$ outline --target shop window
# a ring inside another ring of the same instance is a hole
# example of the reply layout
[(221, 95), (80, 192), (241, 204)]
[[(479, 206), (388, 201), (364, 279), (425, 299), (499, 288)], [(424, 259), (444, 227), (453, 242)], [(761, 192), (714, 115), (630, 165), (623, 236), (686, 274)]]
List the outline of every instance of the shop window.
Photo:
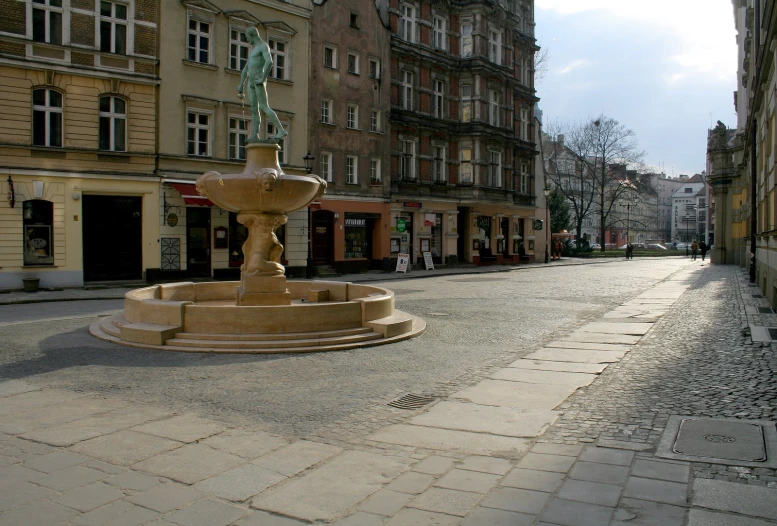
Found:
[(53, 203), (45, 200), (29, 200), (23, 202), (23, 217), (24, 265), (54, 265), (53, 241)]
[(371, 258), (370, 238), (369, 240), (370, 232), (367, 226), (371, 226), (371, 221), (363, 218), (353, 218), (345, 217), (345, 258)]

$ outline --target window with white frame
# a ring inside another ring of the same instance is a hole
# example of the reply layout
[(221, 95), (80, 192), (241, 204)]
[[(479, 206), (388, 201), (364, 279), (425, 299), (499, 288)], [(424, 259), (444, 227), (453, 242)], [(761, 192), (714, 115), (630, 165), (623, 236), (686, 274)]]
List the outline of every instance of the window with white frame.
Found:
[(99, 98), (99, 149), (107, 151), (126, 151), (127, 109), (125, 100), (114, 96), (104, 96)]
[(489, 29), (489, 40), (488, 44), (489, 48), (489, 60), (494, 63), (501, 65), (502, 63), (502, 31), (494, 29)]
[(436, 118), (444, 118), (444, 85), (442, 81), (437, 81), (437, 80), (433, 82), (433, 93), (432, 97), (433, 111), (433, 116)]
[(488, 176), (486, 184), (488, 187), (501, 188), (502, 184), (501, 169), (501, 152), (493, 151), (489, 151), (489, 167)]
[(62, 5), (62, 0), (35, 0), (32, 5), (32, 37), (35, 42), (41, 42), (59, 45), (63, 44), (63, 17), (64, 11)]
[(239, 116), (229, 115), (229, 122), (228, 153), (230, 159), (239, 160), (246, 159), (245, 141), (248, 139), (250, 122), (247, 118)]
[(352, 129), (358, 129), (358, 104), (347, 104), (347, 128)]
[(471, 148), (462, 148), (460, 152), (460, 173), (459, 182), (462, 184), (473, 184), (472, 152)]
[(529, 141), (529, 112), (528, 108), (521, 108), (520, 113), (520, 138), (525, 141)]
[(495, 90), (489, 90), (489, 124), (493, 126), (499, 126), (499, 101), (498, 92)]
[(415, 6), (403, 2), (400, 6), (399, 34), (400, 38), (412, 43), (415, 42), (416, 10)]
[(470, 23), (466, 23), (461, 25), (461, 56), (465, 58), (471, 57), (473, 52), (473, 37), (472, 33), (473, 29), (473, 25)]
[(380, 184), (382, 180), (381, 169), (381, 159), (377, 158), (372, 158), (370, 162), (370, 182), (372, 185), (376, 185)]
[(276, 79), (285, 80), (289, 79), (289, 72), (290, 68), (288, 50), (288, 42), (283, 40), (277, 39), (272, 37), (268, 39), (268, 45), (269, 45), (273, 62), (270, 73), (271, 77)]
[(127, 53), (128, 21), (128, 6), (122, 3), (109, 1), (100, 1), (100, 51), (126, 55)]
[(433, 182), (440, 184), (444, 184), (448, 182), (445, 157), (445, 147), (441, 145), (434, 145), (433, 150), (434, 156), (433, 161), (432, 172)]
[(529, 193), (529, 163), (523, 160), (520, 164), (520, 180), (519, 193), (525, 195)]
[(446, 19), (440, 16), (434, 16), (433, 21), (433, 42), (434, 48), (443, 51), (447, 49), (446, 26), (447, 26)]
[(324, 67), (332, 69), (337, 69), (337, 48), (333, 46), (329, 45), (324, 45), (323, 50), (324, 55), (323, 57), (324, 63)]
[(50, 89), (37, 89), (33, 91), (33, 145), (38, 146), (62, 147), (63, 143), (63, 97), (60, 92)]
[(358, 156), (348, 155), (346, 157), (346, 184), (358, 184)]
[(210, 124), (211, 114), (193, 110), (187, 110), (187, 154), (193, 156), (210, 156)]
[(402, 75), (400, 91), (400, 104), (402, 109), (412, 111), (413, 109), (413, 73), (408, 71), (403, 71)]
[(348, 73), (354, 74), (358, 75), (360, 73), (359, 54), (355, 52), (350, 52), (350, 50), (347, 54), (347, 69)]
[(372, 109), (370, 115), (370, 131), (378, 133), (381, 132), (381, 114), (380, 110)]
[(472, 95), (472, 85), (461, 85), (461, 118), (462, 122), (471, 122), (473, 115), (472, 108), (473, 110)]
[[(277, 141), (277, 143), (280, 148), (278, 152), (278, 158), (279, 164), (287, 164), (288, 160), (287, 140), (289, 137), (288, 135)], [(279, 132), (272, 123), (268, 122), (266, 129), (266, 138), (274, 137)], [(286, 132), (290, 133), (288, 122), (280, 122)]]
[(521, 74), (520, 79), (522, 84), (526, 86), (530, 86), (530, 80), (529, 61), (525, 58), (521, 58)]
[(400, 149), (399, 170), (401, 179), (407, 181), (411, 181), (415, 180), (415, 141), (411, 140), (400, 140)]
[(188, 30), (187, 57), (190, 61), (209, 64), (211, 56), (210, 52), (212, 23), (190, 18), (188, 24)]
[(323, 99), (321, 103), (321, 122), (327, 124), (332, 124), (333, 122), (332, 105), (333, 103), (331, 99)]
[(242, 28), (230, 27), (230, 41), (229, 64), (229, 68), (233, 70), (242, 70), (247, 62), (250, 47), (247, 36)]
[(322, 151), (320, 154), (320, 177), (328, 182), (332, 182), (332, 155), (330, 152), (326, 152)]
[(373, 58), (369, 58), (369, 78), (372, 79), (376, 79), (376, 80), (380, 78), (380, 60)]

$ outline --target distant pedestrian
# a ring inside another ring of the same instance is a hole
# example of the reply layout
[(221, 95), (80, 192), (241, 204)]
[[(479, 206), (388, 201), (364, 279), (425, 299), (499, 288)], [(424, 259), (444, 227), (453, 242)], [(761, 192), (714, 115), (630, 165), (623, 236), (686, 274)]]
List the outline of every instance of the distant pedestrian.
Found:
[(696, 260), (697, 255), (697, 251), (699, 247), (698, 243), (694, 240), (691, 246), (692, 260)]
[(707, 243), (703, 241), (699, 244), (699, 248), (701, 253), (702, 261), (705, 261), (705, 258), (707, 253), (710, 247), (706, 244)]
[(626, 252), (626, 259), (633, 259), (633, 252), (634, 248), (633, 244), (629, 242), (627, 245)]

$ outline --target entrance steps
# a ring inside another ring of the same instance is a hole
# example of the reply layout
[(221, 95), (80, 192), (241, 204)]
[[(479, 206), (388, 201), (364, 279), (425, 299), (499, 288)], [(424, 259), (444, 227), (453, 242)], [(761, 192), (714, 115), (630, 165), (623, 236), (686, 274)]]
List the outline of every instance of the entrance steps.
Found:
[(316, 268), (316, 277), (319, 278), (336, 277), (341, 275), (330, 265), (318, 265), (314, 268)]

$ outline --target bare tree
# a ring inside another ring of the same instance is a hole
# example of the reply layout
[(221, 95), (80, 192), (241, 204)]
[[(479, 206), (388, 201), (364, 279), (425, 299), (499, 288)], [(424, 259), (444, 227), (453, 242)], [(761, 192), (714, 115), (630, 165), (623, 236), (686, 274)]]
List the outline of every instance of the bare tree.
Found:
[(540, 84), (544, 78), (548, 70), (550, 58), (549, 48), (544, 47), (537, 47), (534, 56), (534, 77), (535, 85)]

